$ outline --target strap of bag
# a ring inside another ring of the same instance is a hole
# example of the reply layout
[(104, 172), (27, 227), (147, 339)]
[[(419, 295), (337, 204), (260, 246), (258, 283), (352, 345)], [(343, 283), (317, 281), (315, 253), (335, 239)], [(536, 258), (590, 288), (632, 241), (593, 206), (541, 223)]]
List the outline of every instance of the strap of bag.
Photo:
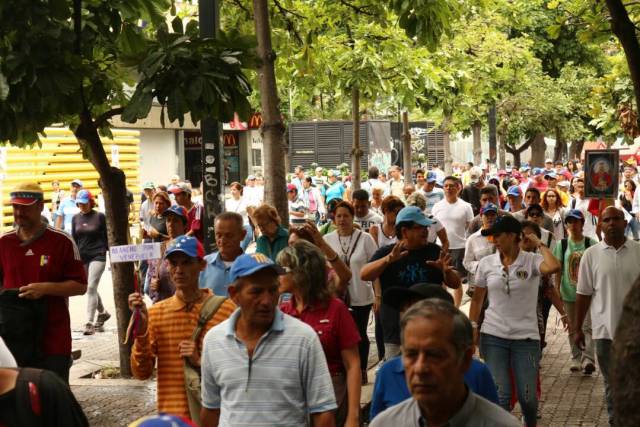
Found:
[(195, 341), (197, 340), (204, 327), (209, 320), (218, 310), (227, 298), (223, 296), (212, 295), (208, 297), (203, 304), (200, 310), (199, 317), (197, 325), (192, 334), (191, 340)]
[(564, 270), (564, 261), (565, 255), (568, 245), (568, 240), (569, 239), (565, 238), (561, 240), (561, 249), (562, 247), (561, 256), (561, 264), (562, 268), (561, 272), (565, 271)]
[(21, 425), (37, 426), (42, 425), (42, 406), (39, 391), (40, 385), (40, 381), (42, 370), (31, 368), (20, 368), (16, 382), (16, 400), (18, 403), (17, 408), (18, 418)]
[(355, 242), (352, 248), (345, 261), (345, 263), (349, 269), (350, 261), (351, 257), (352, 257), (355, 250), (356, 249), (361, 236), (362, 236), (363, 232), (358, 230), (359, 232)]

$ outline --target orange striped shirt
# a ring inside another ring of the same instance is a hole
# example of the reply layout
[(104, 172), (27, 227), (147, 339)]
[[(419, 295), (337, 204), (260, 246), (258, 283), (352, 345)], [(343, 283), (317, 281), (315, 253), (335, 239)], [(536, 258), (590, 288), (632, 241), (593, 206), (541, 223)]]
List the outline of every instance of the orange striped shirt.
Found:
[[(158, 411), (189, 417), (188, 403), (185, 391), (183, 368), (183, 359), (179, 356), (178, 346), (181, 341), (190, 339), (196, 326), (202, 304), (195, 304), (189, 312), (185, 311), (185, 303), (175, 295), (154, 305), (149, 308), (148, 329), (145, 335), (136, 337), (131, 354), (131, 364), (133, 375), (139, 379), (148, 379), (151, 375), (157, 358), (157, 405)], [(237, 306), (228, 298), (204, 327), (198, 342), (198, 348), (201, 354), (202, 348), (202, 340), (209, 329), (228, 318)], [(206, 295), (213, 295), (209, 289), (204, 289)]]

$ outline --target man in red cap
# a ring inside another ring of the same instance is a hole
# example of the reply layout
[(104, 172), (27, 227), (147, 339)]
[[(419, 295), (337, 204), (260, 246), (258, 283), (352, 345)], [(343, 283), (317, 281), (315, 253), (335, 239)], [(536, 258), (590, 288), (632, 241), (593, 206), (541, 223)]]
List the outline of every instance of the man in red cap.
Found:
[(56, 373), (67, 383), (71, 364), (71, 339), (68, 297), (85, 293), (87, 289), (87, 278), (78, 249), (72, 239), (68, 234), (42, 223), (41, 214), (44, 204), (43, 192), (40, 186), (34, 183), (24, 183), (18, 185), (10, 194), (16, 228), (0, 237), (0, 272), (4, 289), (18, 289), (19, 297), (28, 300), (45, 299), (47, 311), (41, 341), (38, 346), (43, 356), (28, 362), (29, 366), (47, 369)]

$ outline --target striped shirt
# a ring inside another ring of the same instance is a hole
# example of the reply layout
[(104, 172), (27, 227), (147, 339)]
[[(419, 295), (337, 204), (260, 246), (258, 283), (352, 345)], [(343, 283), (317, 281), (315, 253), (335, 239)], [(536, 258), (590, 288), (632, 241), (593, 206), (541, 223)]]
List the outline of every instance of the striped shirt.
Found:
[(227, 320), (207, 333), (204, 341), (202, 359), (202, 407), (220, 410), (219, 427), (238, 426), (307, 426), (308, 414), (319, 413), (333, 410), (337, 407), (331, 378), (320, 342), (314, 330), (303, 322), (284, 314), (277, 307), (275, 317), (270, 329), (259, 340), (251, 359), (243, 342), (236, 336), (235, 326), (240, 314), (239, 309)]
[[(190, 340), (197, 323), (202, 303), (195, 304), (189, 312), (185, 311), (185, 303), (175, 295), (154, 305), (149, 308), (148, 329), (145, 335), (136, 337), (131, 354), (131, 365), (134, 376), (139, 379), (148, 379), (151, 375), (157, 358), (157, 405), (158, 411), (190, 417), (185, 389), (183, 369), (184, 363), (178, 352), (179, 343), (184, 340)], [(235, 305), (231, 300), (226, 300), (205, 326), (199, 338), (198, 346), (201, 352), (203, 339), (207, 330), (227, 319), (233, 312)], [(206, 295), (212, 295), (211, 290), (205, 289)]]

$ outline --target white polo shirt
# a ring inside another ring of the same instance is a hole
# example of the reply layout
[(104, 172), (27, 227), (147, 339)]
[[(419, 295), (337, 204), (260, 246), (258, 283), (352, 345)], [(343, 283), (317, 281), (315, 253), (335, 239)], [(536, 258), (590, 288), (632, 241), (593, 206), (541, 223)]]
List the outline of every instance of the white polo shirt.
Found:
[(457, 199), (456, 203), (449, 203), (445, 198), (434, 205), (432, 209), (432, 215), (442, 223), (447, 232), (447, 236), (449, 241), (449, 249), (464, 249), (465, 245), (465, 241), (466, 229), (468, 225), (474, 218), (473, 210), (470, 204), (461, 199)]
[(495, 245), (489, 241), (487, 237), (481, 235), (481, 230), (479, 230), (468, 237), (465, 247), (465, 253), (463, 261), (463, 266), (469, 273), (469, 283), (474, 284), (475, 282), (474, 276), (476, 273), (478, 266), (480, 260), (489, 255), (495, 253)]
[(640, 243), (628, 239), (618, 250), (602, 241), (595, 245), (588, 248), (584, 253), (580, 262), (577, 286), (577, 294), (592, 296), (590, 308), (592, 323), (592, 339), (613, 339), (623, 308), (624, 299), (640, 274)]
[(540, 266), (543, 261), (543, 256), (537, 253), (521, 251), (515, 261), (508, 269), (509, 295), (506, 290), (507, 278), (499, 253), (486, 256), (480, 260), (475, 276), (475, 287), (487, 287), (487, 296), (489, 303), (481, 329), (481, 332), (505, 339), (518, 340), (530, 339), (535, 340), (540, 340), (537, 313), (537, 301), (540, 282)]

